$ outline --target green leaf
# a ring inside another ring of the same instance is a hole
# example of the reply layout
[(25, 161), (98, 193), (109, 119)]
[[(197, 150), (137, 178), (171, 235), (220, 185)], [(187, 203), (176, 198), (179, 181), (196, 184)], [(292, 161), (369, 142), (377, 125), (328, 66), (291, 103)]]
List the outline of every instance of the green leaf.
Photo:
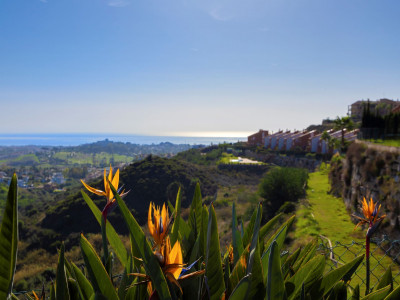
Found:
[(168, 207), (170, 211), (171, 215), (175, 213), (175, 209), (170, 201), (168, 199), (168, 203), (167, 201), (168, 205)]
[(247, 226), (244, 232), (244, 234), (242, 238), (243, 243), (243, 247), (246, 248), (250, 242), (252, 240), (250, 240), (252, 236), (254, 228), (254, 226), (257, 216), (257, 210), (254, 210), (254, 211), (248, 225)]
[(93, 288), (90, 282), (85, 276), (79, 268), (72, 262), (71, 264), (72, 270), (74, 274), (74, 277), (76, 280), (80, 289), (82, 298), (86, 300), (90, 299), (94, 292)]
[(360, 291), (359, 284), (357, 284), (355, 288), (352, 291), (352, 293), (351, 300), (360, 300)]
[(211, 203), (208, 222), (207, 237), (206, 257), (205, 261), (206, 267), (206, 274), (208, 282), (210, 293), (210, 300), (220, 299), (223, 292), (225, 288), (223, 272), (222, 267), (221, 256), (217, 223), (215, 212), (213, 205)]
[(56, 274), (56, 296), (57, 300), (69, 300), (70, 298), (65, 268), (64, 247), (64, 243), (62, 243), (61, 246), (59, 256), (57, 269)]
[(296, 262), (293, 267), (293, 269), (294, 273), (295, 273), (312, 258), (315, 257), (317, 246), (316, 242), (314, 241), (315, 242), (308, 243), (304, 249), (302, 249)]
[(90, 300), (108, 300), (107, 298), (102, 295), (98, 293), (96, 293), (93, 295), (92, 296)]
[(235, 288), (229, 298), (229, 300), (243, 300), (248, 299), (248, 293), (251, 283), (250, 276), (252, 275), (247, 275), (243, 277)]
[(258, 206), (257, 212), (256, 219), (254, 223), (253, 234), (252, 239), (249, 250), (249, 256), (247, 270), (247, 274), (251, 274), (251, 283), (249, 293), (249, 299), (260, 299), (264, 298), (265, 290), (264, 285), (263, 270), (261, 264), (259, 234), (261, 219), (262, 208), (260, 203)]
[(56, 300), (55, 287), (54, 283), (52, 283), (50, 289), (50, 300)]
[(202, 221), (200, 234), (199, 247), (200, 252), (202, 257), (205, 258), (207, 253), (206, 254), (207, 239), (208, 221), (209, 215), (207, 207), (204, 204), (204, 207), (202, 209)]
[[(114, 250), (116, 255), (120, 261), (122, 265), (126, 265), (128, 261), (128, 254), (124, 245), (116, 232), (114, 228), (108, 220), (106, 223), (106, 232), (107, 238), (111, 246)], [(91, 210), (99, 224), (101, 227), (101, 219), (103, 218), (100, 210), (85, 192), (81, 191), (83, 198)]]
[[(297, 250), (288, 257), (285, 262), (282, 266), (282, 269), (283, 277), (286, 278), (293, 265), (294, 265), (301, 251), (300, 247), (299, 249), (298, 247)], [(290, 274), (289, 277), (290, 277), (294, 274)]]
[(270, 220), (265, 224), (261, 227), (259, 237), (260, 241), (263, 241), (266, 236), (270, 233), (270, 231), (279, 220), (282, 215), (282, 213), (279, 213)]
[(382, 289), (383, 288), (389, 285), (391, 286), (391, 291), (393, 288), (393, 281), (391, 267), (390, 265), (382, 277), (379, 281), (379, 283), (376, 288), (376, 290)]
[(127, 292), (128, 287), (131, 285), (134, 279), (133, 276), (129, 276), (128, 274), (133, 273), (133, 260), (130, 256), (129, 258), (129, 261), (127, 265), (125, 266), (122, 277), (120, 283), (119, 287), (118, 292), (119, 299), (125, 299)]
[(236, 213), (235, 204), (233, 201), (232, 210), (232, 243), (234, 258), (234, 265), (236, 264), (240, 257), (243, 251), (243, 243), (240, 232), (238, 229), (238, 223)]
[(395, 300), (400, 299), (400, 286), (399, 286), (391, 292), (385, 299), (386, 300)]
[(251, 284), (249, 294), (249, 299), (263, 299), (265, 294), (265, 289), (263, 275), (263, 270), (261, 262), (260, 251), (260, 244), (258, 241), (255, 250), (254, 248), (253, 255), (253, 263), (251, 277)]
[(264, 271), (263, 276), (264, 282), (266, 282), (267, 281), (268, 271), (269, 260), (272, 243), (275, 242), (277, 245), (277, 252), (280, 252), (286, 237), (286, 224), (281, 230), (271, 237), (272, 242), (268, 242), (269, 246), (266, 252), (262, 255), (261, 262)]
[(7, 200), (1, 225), (0, 230), (0, 299), (6, 299), (10, 297), (12, 290), (17, 258), (18, 234), (18, 212), (17, 189), (17, 177), (15, 173), (11, 180), (8, 192)]
[(252, 269), (254, 260), (254, 256), (255, 250), (259, 240), (259, 233), (261, 218), (261, 205), (258, 205), (258, 208), (256, 212), (256, 219), (254, 223), (251, 244), (249, 250), (249, 258), (247, 270), (247, 274), (252, 273)]
[(308, 288), (317, 280), (322, 276), (325, 266), (325, 257), (322, 255), (317, 255), (298, 270), (286, 283), (286, 290), (288, 294), (288, 299), (293, 299), (299, 296), (301, 289), (302, 284), (304, 283), (306, 292), (307, 293)]
[(196, 240), (191, 250), (191, 252), (190, 256), (189, 261), (188, 260), (189, 265), (194, 262), (201, 256), (199, 252), (200, 252), (199, 246), (200, 240), (200, 235)]
[(68, 289), (70, 297), (70, 299), (80, 299), (80, 290), (78, 285), (75, 279), (71, 278), (69, 278), (67, 279), (68, 285)]
[(386, 286), (385, 288), (377, 290), (373, 292), (362, 298), (362, 300), (378, 300), (385, 299), (385, 298), (390, 292), (390, 286)]
[(133, 253), (137, 252), (140, 253), (140, 257), (143, 261), (144, 266), (146, 273), (151, 279), (153, 285), (158, 294), (161, 299), (171, 299), (171, 297), (166, 280), (163, 274), (158, 261), (153, 252), (147, 240), (143, 231), (133, 216), (124, 202), (118, 194), (110, 182), (111, 188), (130, 233), (132, 243), (135, 248)]
[[(294, 221), (295, 217), (296, 216), (293, 216), (290, 218), (278, 228), (275, 232), (268, 240), (266, 244), (266, 248), (268, 249), (268, 248), (273, 241), (276, 240), (278, 244), (279, 248), (279, 252), (282, 247), (288, 230)], [(278, 235), (280, 235), (279, 239), (278, 236)]]
[(197, 182), (191, 206), (191, 211), (192, 209), (194, 210), (195, 228), (196, 230), (195, 235), (196, 239), (197, 237), (200, 233), (201, 229), (202, 217), (202, 198), (200, 186), (199, 182)]
[(249, 253), (248, 248), (246, 248), (242, 253), (241, 257), (236, 264), (235, 264), (230, 276), (230, 281), (232, 286), (235, 287), (246, 274), (247, 270), (247, 264)]
[(345, 276), (350, 275), (349, 272), (354, 272), (362, 262), (365, 256), (363, 255), (357, 257), (350, 262), (338, 268), (331, 271), (324, 275), (321, 281), (317, 284), (313, 286), (309, 294), (315, 299), (323, 298), (336, 284), (340, 280)]
[[(108, 299), (113, 300), (117, 300), (118, 296), (111, 280), (99, 257), (92, 246), (81, 233), (80, 245), (82, 253), (89, 276), (95, 292), (97, 294), (101, 294)], [(56, 289), (57, 295), (57, 300), (58, 300), (58, 289)], [(95, 295), (92, 295), (91, 298), (95, 297)]]
[(346, 284), (342, 281), (340, 281), (336, 283), (331, 292), (329, 295), (328, 300), (338, 300), (347, 299), (347, 288)]
[(181, 197), (182, 199), (181, 192), (181, 187), (179, 187), (176, 199), (175, 210), (175, 218), (171, 232), (170, 237), (171, 245), (174, 245), (177, 240), (178, 240), (179, 236), (179, 227), (180, 223), (181, 203)]
[(229, 281), (230, 275), (230, 270), (229, 255), (226, 255), (225, 259), (224, 260), (224, 273), (225, 291), (225, 298), (229, 297), (233, 289), (233, 287), (230, 280)]
[(102, 237), (103, 255), (103, 263), (105, 266), (108, 274), (111, 276), (112, 272), (112, 269), (111, 262), (109, 259), (110, 256), (109, 255), (107, 239), (106, 230), (106, 221), (103, 216), (101, 219), (101, 233)]
[(271, 248), (269, 256), (268, 265), (268, 271), (266, 293), (266, 300), (281, 299), (287, 299), (286, 291), (283, 276), (281, 270), (281, 263), (278, 245), (277, 245), (276, 241), (272, 241)]

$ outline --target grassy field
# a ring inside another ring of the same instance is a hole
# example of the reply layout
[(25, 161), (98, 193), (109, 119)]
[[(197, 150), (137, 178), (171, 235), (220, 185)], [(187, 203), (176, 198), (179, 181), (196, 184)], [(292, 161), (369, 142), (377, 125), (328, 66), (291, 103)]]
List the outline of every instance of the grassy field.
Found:
[(367, 141), (375, 144), (387, 146), (400, 147), (400, 140), (385, 140), (377, 139), (379, 140), (374, 140), (370, 139), (372, 140), (365, 140)]
[[(351, 222), (350, 217), (341, 198), (337, 198), (329, 194), (328, 195), (329, 187), (327, 172), (319, 172), (311, 173), (308, 185), (307, 198), (300, 204), (296, 213), (297, 217), (296, 228), (293, 237), (295, 241), (295, 246), (301, 244), (311, 239), (317, 237), (321, 243), (321, 235), (331, 240), (336, 259), (343, 262), (348, 262), (356, 256), (364, 253), (365, 231), (361, 227), (354, 231), (355, 224)], [(393, 263), (392, 259), (388, 257), (382, 258), (385, 252), (378, 250), (374, 253), (375, 257), (370, 258), (371, 271), (372, 269), (375, 276), (371, 276), (371, 288), (378, 282), (376, 277), (380, 278), (388, 267), (392, 266), (393, 277), (400, 273), (399, 265)], [(353, 277), (351, 284), (353, 286), (359, 283), (362, 294), (365, 294), (365, 285), (362, 284), (362, 280), (365, 280), (365, 265), (361, 265), (357, 271), (357, 275)], [(400, 276), (397, 276), (395, 285), (399, 284)], [(373, 244), (371, 244), (371, 252), (377, 247)], [(381, 267), (377, 264), (379, 259)], [(349, 245), (347, 247), (342, 245)]]
[(95, 162), (100, 163), (98, 162), (103, 162), (108, 165), (113, 158), (115, 163), (128, 163), (132, 162), (132, 158), (124, 155), (114, 154), (105, 153), (105, 152), (95, 154), (94, 156), (89, 154), (82, 153), (76, 152), (58, 152), (54, 154), (53, 158), (61, 160), (65, 162), (65, 164), (70, 165), (91, 164)]

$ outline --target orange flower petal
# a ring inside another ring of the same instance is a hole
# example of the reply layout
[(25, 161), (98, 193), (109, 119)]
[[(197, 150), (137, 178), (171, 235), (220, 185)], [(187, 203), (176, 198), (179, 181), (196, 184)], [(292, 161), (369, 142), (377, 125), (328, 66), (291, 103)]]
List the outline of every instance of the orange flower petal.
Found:
[(119, 178), (119, 170), (118, 168), (112, 180), (112, 184), (116, 190), (118, 190)]
[(152, 202), (150, 202), (148, 213), (148, 228), (151, 235), (154, 236), (155, 227), (154, 226), (152, 218)]
[[(178, 265), (182, 265), (182, 254), (181, 247), (179, 241), (175, 241), (177, 242), (174, 245), (174, 246), (169, 254), (168, 259), (169, 264)], [(178, 278), (181, 272), (182, 268), (183, 267), (171, 267), (173, 268), (169, 268), (169, 272), (170, 272), (175, 276), (173, 277)]]
[(103, 191), (93, 188), (88, 185), (82, 180), (81, 181), (83, 185), (84, 185), (86, 189), (95, 194), (102, 196), (106, 196), (106, 193)]

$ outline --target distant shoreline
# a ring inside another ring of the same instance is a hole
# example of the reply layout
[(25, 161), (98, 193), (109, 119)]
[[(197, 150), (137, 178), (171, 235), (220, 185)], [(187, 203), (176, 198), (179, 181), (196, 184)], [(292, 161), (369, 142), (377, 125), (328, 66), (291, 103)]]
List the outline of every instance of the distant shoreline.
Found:
[(0, 134), (0, 146), (62, 146), (66, 147), (71, 146), (78, 146), (84, 144), (107, 140), (114, 142), (121, 142), (125, 143), (129, 142), (133, 144), (145, 145), (158, 144), (167, 142), (175, 144), (204, 145), (218, 144), (226, 142), (229, 143), (234, 143), (240, 141), (246, 141), (248, 137), (193, 137), (171, 136), (154, 136), (138, 135), (116, 134), (101, 134), (95, 133), (97, 134)]

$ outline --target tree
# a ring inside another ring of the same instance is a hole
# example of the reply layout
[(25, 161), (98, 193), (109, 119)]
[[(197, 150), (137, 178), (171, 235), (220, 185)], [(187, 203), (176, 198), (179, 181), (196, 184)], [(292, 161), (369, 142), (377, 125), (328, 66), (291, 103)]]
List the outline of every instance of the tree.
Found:
[(337, 117), (334, 121), (334, 130), (340, 130), (341, 132), (341, 152), (344, 152), (345, 144), (344, 133), (345, 135), (345, 130), (350, 130), (354, 129), (354, 124), (350, 117), (346, 116), (347, 117), (341, 117), (337, 116)]
[(305, 169), (295, 168), (283, 168), (277, 167), (268, 172), (262, 180), (259, 186), (259, 192), (261, 197), (265, 199), (263, 208), (267, 214), (266, 218), (273, 216), (280, 207), (286, 202), (296, 202), (301, 197), (305, 195), (305, 189), (308, 178), (308, 173)]

